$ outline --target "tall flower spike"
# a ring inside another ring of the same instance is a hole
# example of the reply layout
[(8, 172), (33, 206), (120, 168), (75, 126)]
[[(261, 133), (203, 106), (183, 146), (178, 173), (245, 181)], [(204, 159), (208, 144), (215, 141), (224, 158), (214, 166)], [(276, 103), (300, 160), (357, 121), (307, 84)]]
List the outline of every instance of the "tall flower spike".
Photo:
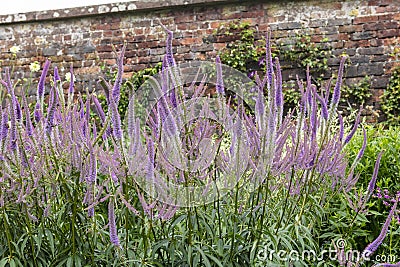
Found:
[(126, 46), (124, 45), (120, 53), (119, 57), (117, 57), (117, 65), (118, 69), (117, 71), (117, 75), (112, 91), (112, 95), (116, 104), (117, 105), (118, 105), (120, 98), (120, 91), (122, 83), (123, 67), (123, 62)]
[(342, 141), (344, 136), (344, 125), (343, 118), (340, 113), (338, 113), (339, 125), (339, 141)]
[(0, 141), (6, 139), (8, 132), (8, 113), (9, 107), (7, 104), (6, 108), (2, 109), (1, 117), (0, 130)]
[(218, 94), (224, 94), (224, 85), (223, 81), (222, 68), (221, 61), (219, 56), (217, 56), (215, 61), (216, 63), (216, 73), (217, 77), (216, 82), (216, 90)]
[(321, 114), (323, 119), (326, 120), (327, 120), (329, 115), (327, 105), (324, 98), (322, 98), (317, 92), (316, 96), (321, 105)]
[(13, 100), (15, 107), (15, 113), (16, 119), (19, 123), (22, 119), (22, 111), (21, 106), (18, 100), (15, 96), (14, 94), (14, 100)]
[[(266, 74), (267, 82), (267, 87), (269, 92), (271, 91), (269, 90), (272, 86), (273, 74), (273, 69), (272, 58), (270, 42), (271, 33), (269, 30), (266, 35), (266, 64), (267, 70), (266, 68), (267, 76)], [(265, 84), (264, 81), (263, 84)]]
[(113, 129), (113, 135), (117, 140), (121, 140), (122, 138), (121, 120), (120, 115), (118, 109), (118, 105), (115, 101), (113, 97), (110, 97), (110, 101), (109, 106), (111, 114), (111, 118)]
[(363, 135), (363, 143), (362, 147), (359, 152), (357, 156), (357, 160), (359, 160), (363, 157), (367, 143), (367, 136), (365, 128), (362, 125)]
[(172, 45), (173, 36), (173, 32), (160, 22), (161, 27), (162, 27), (167, 34), (166, 47), (166, 58), (168, 66), (169, 67), (171, 67), (176, 65), (175, 60), (173, 56)]
[(54, 69), (54, 83), (55, 83), (60, 80), (61, 80), (59, 74), (57, 66), (55, 66)]
[(70, 77), (69, 92), (70, 94), (74, 94), (74, 80), (73, 69), (73, 65), (71, 62), (70, 69)]
[(24, 110), (25, 112), (25, 121), (26, 132), (28, 136), (32, 136), (33, 134), (33, 125), (31, 120), (29, 107), (27, 101), (25, 94), (22, 94)]
[(339, 101), (341, 92), (342, 80), (343, 78), (344, 64), (347, 58), (346, 56), (343, 56), (340, 63), (337, 80), (335, 85), (332, 97), (331, 107), (331, 111), (333, 111), (333, 109), (335, 109)]
[(278, 113), (278, 119), (279, 125), (281, 125), (283, 116), (283, 101), (282, 82), (282, 76), (280, 63), (278, 58), (275, 58), (276, 74), (276, 86), (275, 103)]
[(56, 109), (56, 91), (53, 87), (50, 93), (50, 102), (49, 104), (47, 117), (46, 124), (46, 131), (50, 136), (54, 122), (54, 116)]
[(360, 109), (357, 116), (353, 127), (351, 131), (346, 137), (344, 143), (345, 144), (349, 143), (352, 138), (354, 135), (357, 129), (360, 122), (361, 110), (362, 109)]
[(34, 115), (35, 121), (38, 122), (39, 122), (42, 116), (41, 108), (40, 106), (40, 102), (37, 102), (35, 106)]
[(38, 84), (37, 97), (38, 101), (43, 101), (45, 89), (45, 82), (46, 78), (50, 65), (51, 62), (48, 60), (47, 59), (44, 65), (42, 73)]
[(132, 137), (134, 133), (135, 121), (135, 98), (133, 93), (132, 96), (130, 98), (128, 106), (127, 118), (128, 124), (128, 134), (131, 138)]
[(378, 237), (371, 243), (365, 248), (362, 254), (363, 258), (367, 258), (373, 254), (378, 248), (385, 238), (387, 233), (395, 211), (396, 211), (398, 200), (397, 200), (392, 207), (392, 208), (386, 220)]
[(372, 179), (370, 181), (368, 187), (368, 194), (371, 196), (374, 190), (378, 174), (380, 163), (383, 153), (383, 151), (381, 151), (378, 155), (374, 168)]
[(119, 241), (116, 224), (115, 217), (114, 203), (114, 199), (112, 198), (109, 199), (108, 210), (109, 229), (110, 240), (113, 245), (117, 247), (119, 247), (121, 246)]

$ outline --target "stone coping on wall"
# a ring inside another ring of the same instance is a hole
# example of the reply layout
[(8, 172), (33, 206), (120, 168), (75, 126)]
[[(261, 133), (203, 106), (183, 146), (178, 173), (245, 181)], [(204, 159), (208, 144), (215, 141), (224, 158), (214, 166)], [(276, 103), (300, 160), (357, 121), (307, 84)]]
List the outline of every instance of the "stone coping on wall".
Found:
[(56, 20), (69, 18), (92, 16), (106, 13), (129, 12), (149, 10), (156, 9), (154, 10), (161, 9), (179, 7), (193, 5), (198, 5), (213, 4), (226, 3), (243, 2), (243, 0), (137, 0), (133, 1), (121, 2), (106, 4), (85, 6), (61, 9), (54, 10), (36, 11), (23, 13), (4, 15), (0, 15), (0, 25), (16, 23), (22, 23), (47, 20)]

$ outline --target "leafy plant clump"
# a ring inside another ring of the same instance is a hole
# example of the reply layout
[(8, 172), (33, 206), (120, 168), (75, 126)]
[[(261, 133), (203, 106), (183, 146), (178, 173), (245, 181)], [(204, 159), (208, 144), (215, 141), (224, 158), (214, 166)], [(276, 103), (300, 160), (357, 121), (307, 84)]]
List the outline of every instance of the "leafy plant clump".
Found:
[[(243, 96), (254, 102), (254, 112), (245, 112), (249, 107), (240, 94), (232, 95), (219, 58), (215, 62), (215, 95), (204, 94), (208, 73), (198, 70), (197, 75), (203, 75), (186, 87), (172, 53), (173, 33), (165, 28), (168, 35), (166, 53), (158, 78), (152, 77), (149, 82), (157, 96), (146, 109), (146, 116), (137, 113), (135, 95), (129, 98), (126, 119), (122, 122), (118, 107), (121, 100), (124, 46), (117, 58), (118, 71), (114, 82), (102, 81), (107, 105), (102, 105), (97, 96), (92, 94), (74, 99), (74, 83), (70, 83), (68, 93), (64, 94), (59, 76), (55, 73), (48, 100), (44, 98), (45, 80), (51, 64), (47, 61), (37, 88), (37, 96), (34, 110), (29, 109), (25, 96), (17, 97), (7, 69), (2, 83), (7, 91), (7, 100), (0, 113), (0, 223), (4, 231), (0, 231), (0, 266), (197, 266), (309, 266), (318, 263), (345, 266), (360, 266), (376, 252), (381, 243), (387, 244), (385, 238), (397, 209), (398, 196), (388, 207), (388, 215), (380, 233), (361, 252), (362, 257), (349, 259), (344, 257), (355, 243), (342, 244), (337, 241), (340, 236), (356, 242), (359, 226), (363, 224), (369, 201), (375, 191), (380, 154), (367, 188), (354, 192), (358, 177), (354, 171), (366, 148), (366, 136), (349, 168), (345, 149), (354, 135), (360, 121), (359, 116), (350, 131), (346, 131), (343, 121), (337, 110), (340, 97), (345, 57), (341, 62), (333, 93), (329, 95), (330, 83), (318, 88), (308, 74), (306, 81), (298, 81), (301, 101), (293, 113), (284, 116), (283, 92), (279, 60), (272, 58), (269, 33), (266, 40), (265, 76), (255, 75), (255, 83), (248, 89), (242, 84)], [(329, 210), (339, 202), (346, 211), (350, 231), (340, 232), (335, 226), (336, 213)], [(336, 258), (315, 258), (328, 248), (336, 247)], [(299, 257), (283, 257), (295, 253)], [(325, 229), (333, 229), (329, 236)]]
[(400, 68), (396, 68), (393, 72), (390, 78), (389, 83), (382, 97), (381, 107), (384, 114), (389, 122), (395, 124), (399, 124), (400, 119), (400, 108), (399, 104), (400, 100)]

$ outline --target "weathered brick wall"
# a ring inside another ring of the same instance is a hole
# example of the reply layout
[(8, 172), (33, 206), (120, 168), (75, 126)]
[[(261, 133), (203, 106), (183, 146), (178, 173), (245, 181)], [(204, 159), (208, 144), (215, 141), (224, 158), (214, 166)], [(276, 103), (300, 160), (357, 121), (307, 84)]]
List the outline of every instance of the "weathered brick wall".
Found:
[[(161, 61), (165, 46), (165, 34), (157, 21), (158, 19), (175, 33), (174, 50), (178, 61), (215, 58), (216, 52), (225, 46), (227, 41), (235, 37), (222, 35), (211, 38), (214, 31), (220, 24), (239, 19), (249, 22), (257, 28), (260, 36), (264, 35), (268, 28), (272, 28), (274, 40), (286, 41), (297, 32), (306, 31), (313, 36), (313, 41), (318, 42), (325, 38), (329, 40), (336, 55), (346, 52), (350, 57), (352, 64), (346, 71), (347, 82), (351, 83), (359, 80), (367, 74), (371, 76), (374, 90), (374, 101), (377, 101), (388, 81), (389, 75), (394, 65), (398, 63), (395, 57), (389, 56), (400, 43), (400, 2), (396, 0), (368, 0), (322, 1), (313, 0), (261, 1), (184, 0), (152, 1), (147, 0), (116, 4), (5, 16), (0, 16), (0, 28), (1, 66), (15, 66), (15, 78), (30, 77), (29, 64), (34, 61), (42, 63), (48, 58), (61, 69), (61, 75), (68, 71), (69, 65), (73, 63), (78, 80), (91, 88), (102, 72), (101, 65), (112, 66), (115, 62), (111, 44), (119, 45), (126, 41), (127, 47), (125, 66), (125, 77), (129, 77), (133, 71), (147, 67)], [(21, 48), (16, 57), (9, 52), (9, 48), (16, 45)], [(333, 59), (329, 61), (333, 67), (337, 66), (338, 60)], [(37, 78), (40, 73), (35, 73), (32, 77)]]

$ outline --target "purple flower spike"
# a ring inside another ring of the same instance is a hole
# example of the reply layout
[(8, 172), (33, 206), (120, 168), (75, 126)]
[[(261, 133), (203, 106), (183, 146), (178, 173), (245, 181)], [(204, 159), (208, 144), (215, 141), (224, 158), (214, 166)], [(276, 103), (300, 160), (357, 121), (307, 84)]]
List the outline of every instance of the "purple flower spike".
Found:
[(45, 90), (45, 81), (50, 65), (51, 62), (48, 60), (46, 60), (38, 85), (37, 95), (38, 99), (43, 99)]
[(383, 154), (383, 151), (381, 151), (378, 155), (374, 168), (373, 175), (368, 187), (368, 191), (369, 195), (373, 195), (372, 194), (374, 190), (378, 173), (380, 164), (381, 158)]
[(340, 129), (339, 130), (339, 140), (342, 141), (344, 136), (344, 127), (343, 116), (342, 118), (341, 114), (338, 113), (339, 125)]
[(23, 95), (23, 103), (25, 112), (26, 122), (25, 127), (26, 125), (26, 131), (28, 136), (32, 136), (33, 134), (33, 126), (30, 115), (29, 107), (27, 101), (27, 100), (24, 94)]
[(324, 120), (328, 120), (329, 115), (327, 105), (324, 98), (322, 98), (317, 92), (316, 96), (321, 105), (321, 113), (322, 117)]
[(270, 41), (271, 33), (269, 30), (266, 35), (266, 63), (267, 70), (266, 68), (268, 82), (267, 84), (267, 88), (271, 88), (273, 76), (273, 68), (272, 59)]
[(55, 83), (60, 80), (61, 80), (59, 74), (57, 66), (55, 66), (54, 69), (54, 81)]
[(113, 127), (113, 135), (117, 140), (121, 140), (122, 138), (121, 120), (120, 115), (118, 111), (118, 106), (116, 102), (115, 102), (113, 98), (110, 98), (110, 105), (111, 119)]
[(121, 50), (120, 55), (117, 59), (117, 63), (118, 67), (117, 75), (112, 91), (112, 97), (113, 97), (116, 104), (117, 105), (118, 105), (120, 98), (120, 89), (122, 84), (123, 66), (123, 62), (126, 46), (124, 45)]
[(110, 240), (113, 245), (117, 247), (119, 247), (121, 246), (119, 240), (116, 225), (115, 216), (114, 203), (114, 199), (110, 199), (109, 201), (108, 210), (109, 229)]
[(74, 94), (74, 83), (73, 68), (73, 64), (71, 64), (70, 69), (70, 77), (69, 92), (70, 95)]
[(385, 238), (387, 233), (395, 211), (396, 211), (397, 205), (398, 202), (396, 201), (391, 210), (382, 228), (381, 232), (377, 238), (365, 248), (362, 254), (363, 258), (367, 258), (373, 254), (378, 248)]
[(160, 23), (163, 29), (167, 32), (166, 49), (166, 60), (169, 68), (176, 65), (175, 60), (173, 56), (172, 45), (173, 36), (173, 32), (166, 27), (162, 24)]
[(99, 102), (98, 98), (94, 95), (92, 97), (95, 107), (96, 110), (99, 117), (102, 122), (104, 122), (106, 117), (103, 109), (100, 102)]
[(345, 144), (349, 143), (352, 138), (354, 135), (357, 129), (360, 122), (361, 109), (358, 113), (357, 117), (355, 121), (355, 123), (351, 131), (345, 139), (344, 144)]
[(97, 164), (96, 157), (94, 151), (94, 150), (91, 144), (89, 144), (89, 167), (88, 174), (86, 180), (89, 184), (94, 184), (97, 178)]
[(46, 131), (50, 136), (54, 122), (54, 116), (56, 108), (56, 95), (55, 88), (53, 88), (50, 93), (50, 102), (48, 110), (46, 125)]
[(343, 56), (340, 63), (337, 80), (334, 89), (332, 99), (331, 107), (333, 107), (337, 105), (339, 101), (340, 97), (342, 81), (343, 78), (344, 64), (347, 58), (348, 57)]
[(366, 131), (364, 127), (362, 127), (363, 133), (363, 143), (362, 147), (359, 152), (357, 156), (358, 161), (359, 160), (363, 157), (367, 143), (367, 136)]
[(282, 84), (282, 79), (281, 68), (280, 63), (278, 58), (276, 58), (275, 61), (276, 71), (277, 75), (276, 77), (277, 81), (277, 85), (275, 99), (276, 108), (281, 109), (283, 105), (283, 101)]
[(216, 83), (216, 90), (218, 94), (224, 94), (224, 86), (222, 74), (222, 70), (221, 61), (219, 56), (217, 56), (215, 61), (216, 63), (217, 80)]
[(6, 108), (2, 110), (1, 116), (0, 131), (0, 141), (6, 139), (8, 132), (8, 113), (9, 107), (8, 104)]
[(37, 102), (35, 106), (34, 115), (35, 121), (38, 122), (40, 121), (42, 115), (40, 107), (40, 102)]
[(17, 98), (14, 96), (15, 112), (15, 116), (17, 121), (21, 121), (22, 117), (22, 110), (19, 102)]

